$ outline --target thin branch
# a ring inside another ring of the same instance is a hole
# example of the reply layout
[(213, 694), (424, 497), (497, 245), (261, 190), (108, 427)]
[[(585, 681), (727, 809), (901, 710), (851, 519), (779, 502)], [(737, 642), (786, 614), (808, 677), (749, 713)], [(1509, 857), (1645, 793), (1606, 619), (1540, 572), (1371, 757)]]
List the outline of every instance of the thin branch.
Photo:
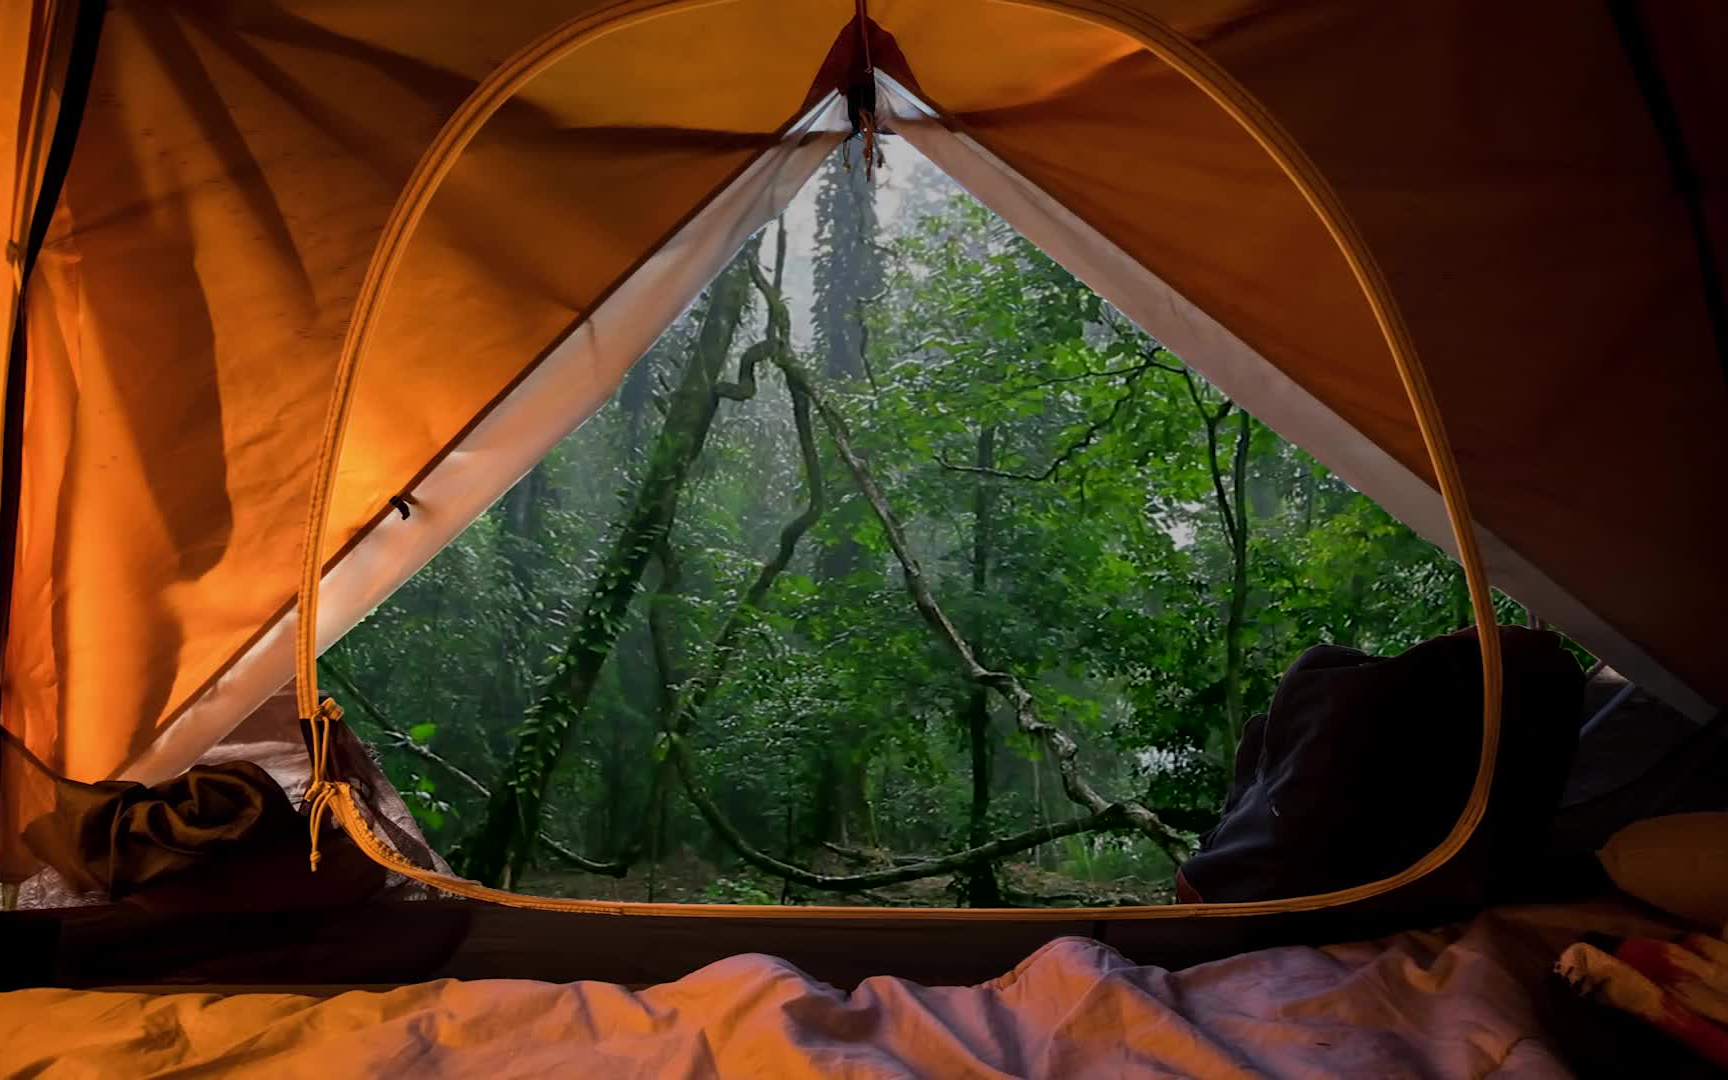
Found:
[(1250, 418), (1246, 412), (1239, 412), (1237, 417), (1239, 429), (1236, 447), (1232, 462), (1232, 493), (1234, 505), (1234, 518), (1240, 529), (1232, 536), (1236, 546), (1239, 550), (1246, 542), (1247, 530), (1246, 477), (1251, 438), (1252, 426)]
[(1101, 433), (1111, 425), (1129, 401), (1137, 396), (1133, 388), (1135, 380), (1152, 368), (1171, 370), (1148, 360), (1127, 371), (1124, 382), (1125, 392), (1116, 399), (1107, 415), (1091, 423), (1081, 437), (1063, 450), (1039, 474), (1001, 470), (990, 467), (949, 462), (943, 455), (937, 454), (938, 465), (950, 471), (1037, 482), (1048, 480), (1055, 476), (1060, 468), (1093, 443)]
[(1231, 501), (1225, 490), (1219, 458), (1218, 427), (1232, 409), (1234, 403), (1227, 398), (1218, 410), (1214, 411), (1208, 408), (1203, 399), (1191, 371), (1183, 369), (1183, 378), (1191, 398), (1204, 423), (1206, 431), (1209, 467), (1217, 505), (1227, 532), (1234, 542), (1238, 534), (1237, 522), (1231, 507)]
[(790, 315), (781, 298), (781, 286), (786, 258), (787, 236), (783, 218), (777, 232), (776, 253), (771, 283), (763, 272), (758, 260), (752, 255), (745, 260), (753, 283), (762, 294), (768, 309), (768, 324), (764, 340), (745, 349), (740, 359), (740, 375), (736, 382), (716, 381), (714, 391), (718, 396), (736, 401), (753, 399), (757, 391), (756, 368), (763, 358), (786, 346), (790, 339)]
[(674, 633), (667, 616), (681, 579), (681, 567), (677, 559), (668, 533), (657, 540), (655, 555), (661, 571), (655, 591), (649, 602), (647, 616), (653, 653), (659, 678), (662, 721), (670, 715), (676, 702), (676, 689), (684, 679), (678, 665)]
[(1025, 906), (1052, 907), (1078, 903), (1087, 906), (1149, 906), (1147, 899), (1131, 894), (1110, 891), (1105, 897), (1083, 892), (1061, 893), (1035, 893), (1010, 888), (1003, 890), (1007, 896)]
[(1068, 798), (1096, 815), (1120, 811), (1131, 825), (1165, 849), (1174, 862), (1181, 861), (1177, 853), (1188, 849), (1186, 837), (1164, 825), (1154, 812), (1136, 801), (1111, 802), (1098, 793), (1078, 770), (1076, 743), (1056, 726), (1039, 718), (1035, 699), (1012, 673), (985, 669), (935, 598), (894, 512), (870, 470), (854, 448), (845, 419), (792, 356), (783, 353), (775, 358), (790, 384), (803, 390), (816, 408), (857, 485), (873, 509), (900, 564), (908, 588), (921, 615), (957, 656), (967, 679), (994, 691), (1011, 705), (1020, 731), (1044, 743), (1054, 758)]
[(948, 855), (908, 865), (851, 875), (826, 875), (783, 861), (754, 847), (718, 807), (698, 777), (693, 753), (682, 735), (666, 735), (667, 748), (678, 770), (687, 797), (711, 828), (745, 861), (760, 870), (804, 887), (843, 892), (867, 890), (950, 873), (979, 864), (994, 861), (1066, 836), (1123, 827), (1127, 820), (1123, 807), (1107, 805), (1103, 810), (1066, 822), (1043, 826)]
[(715, 381), (712, 391), (719, 397), (734, 401), (748, 401), (755, 397), (757, 390), (756, 369), (761, 359), (772, 347), (769, 340), (753, 344), (745, 349), (740, 359), (740, 372), (737, 382)]
[[(470, 773), (412, 738), (409, 734), (393, 724), (359, 689), (345, 672), (328, 660), (321, 660), (320, 667), (321, 672), (342, 689), (345, 698), (384, 732), (390, 745), (409, 752), (438, 767), (483, 798), (490, 798), (490, 790)], [(541, 830), (537, 835), (540, 843), (575, 868), (594, 874), (620, 878), (626, 875), (634, 859), (603, 862), (591, 859), (564, 846)]]
[[(872, 405), (881, 394), (882, 389), (873, 368), (869, 353), (869, 326), (866, 317), (866, 301), (861, 298), (855, 301), (855, 309), (860, 340), (859, 351), (862, 369), (873, 392)], [(876, 299), (880, 299), (887, 294), (885, 288)]]
[[(733, 608), (708, 651), (708, 663), (687, 687), (671, 719), (671, 731), (685, 732), (704, 708), (723, 678), (734, 651), (736, 640), (751, 612), (759, 610), (775, 581), (789, 566), (800, 540), (823, 514), (825, 499), (820, 453), (815, 438), (810, 399), (801, 388), (788, 384), (808, 497), (806, 508), (782, 528), (775, 553), (760, 566), (758, 573), (738, 603)], [(790, 353), (785, 335), (776, 337), (773, 325), (785, 326), (785, 304), (774, 287), (756, 267), (752, 275), (770, 307), (770, 341), (778, 345), (767, 353), (773, 359)]]
[(904, 866), (927, 862), (936, 857), (921, 855), (904, 855), (847, 847), (825, 840), (820, 841), (820, 845), (853, 865), (866, 866), (880, 864), (884, 862), (892, 866)]
[(783, 213), (777, 220), (776, 254), (775, 259), (772, 286), (777, 295), (781, 293), (783, 281), (783, 273), (786, 262), (786, 257), (788, 238), (784, 217)]
[(1011, 387), (998, 397), (1098, 378), (1114, 378), (1137, 374), (1150, 368), (1180, 375), (1185, 369), (1178, 366), (1165, 364), (1147, 358), (1139, 364), (1118, 368), (1108, 368), (1100, 370), (1086, 370), (1072, 374), (1052, 377)]
[(852, 893), (868, 901), (873, 905), (880, 907), (918, 907), (927, 906), (924, 902), (917, 899), (910, 899), (894, 897), (870, 890), (861, 889)]
[(746, 263), (752, 282), (763, 297), (768, 309), (768, 327), (765, 339), (771, 346), (771, 351), (789, 347), (790, 337), (790, 316), (779, 284), (783, 270), (785, 246), (782, 228), (773, 279), (769, 279), (756, 259), (747, 259)]

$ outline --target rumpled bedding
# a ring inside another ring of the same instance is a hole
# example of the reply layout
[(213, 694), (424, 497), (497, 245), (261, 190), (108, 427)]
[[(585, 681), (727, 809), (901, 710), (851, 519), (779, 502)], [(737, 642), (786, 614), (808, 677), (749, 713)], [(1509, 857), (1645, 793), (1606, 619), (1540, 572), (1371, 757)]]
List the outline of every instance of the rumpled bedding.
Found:
[(1538, 1023), (1534, 994), (1564, 942), (1584, 930), (1628, 932), (1641, 929), (1621, 908), (1505, 908), (1448, 930), (1324, 948), (1288, 947), (1250, 953), (1177, 972), (1133, 964), (1106, 945), (1082, 937), (1053, 940), (1001, 978), (973, 987), (925, 987), (895, 978), (873, 977), (846, 994), (769, 955), (739, 955), (645, 991), (589, 981), (562, 985), (512, 980), (436, 981), (379, 992), (352, 991), (324, 997), (281, 993), (146, 993), (39, 989), (0, 994), (0, 1075), (50, 1078), (139, 1076), (413, 1077), (953, 1077), (1545, 1077), (1570, 1075)]

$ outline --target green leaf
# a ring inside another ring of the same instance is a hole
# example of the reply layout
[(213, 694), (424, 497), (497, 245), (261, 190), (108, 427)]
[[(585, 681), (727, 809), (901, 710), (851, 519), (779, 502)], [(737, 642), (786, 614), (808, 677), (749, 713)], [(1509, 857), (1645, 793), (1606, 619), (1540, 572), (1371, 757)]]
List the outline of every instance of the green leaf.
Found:
[(426, 722), (414, 725), (408, 731), (409, 738), (416, 743), (423, 745), (428, 744), (438, 731), (435, 723)]

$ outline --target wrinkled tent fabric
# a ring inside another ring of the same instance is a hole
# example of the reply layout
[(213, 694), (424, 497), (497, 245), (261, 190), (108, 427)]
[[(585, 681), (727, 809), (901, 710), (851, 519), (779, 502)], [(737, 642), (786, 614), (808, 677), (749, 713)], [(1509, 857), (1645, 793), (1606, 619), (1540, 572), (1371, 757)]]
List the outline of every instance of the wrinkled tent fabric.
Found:
[(15, 316), (23, 282), (23, 251), (37, 200), (47, 146), (55, 130), (62, 81), (66, 73), (77, 4), (43, 0), (34, 4), (13, 3), (0, 10), (0, 208), (6, 281), (5, 306), (0, 312), (0, 359), (9, 356)]
[[(837, 135), (831, 94), (858, 64), (854, 0), (471, 4), (282, 2), (230, 8), (188, 3), (111, 3), (75, 157), (27, 297), (28, 370), (18, 542), (1, 709), (7, 729), (69, 778), (162, 780), (183, 769), (291, 676), (288, 625), (311, 472), (338, 347), (357, 286), (393, 200), (438, 126), (500, 59), (583, 10), (615, 21), (503, 108), (457, 165), (411, 245), (358, 385), (330, 519), (320, 643), (335, 640), (595, 407), (703, 277), (687, 272), (647, 297), (639, 279), (681, 251), (684, 267), (714, 269), (789, 196)], [(1719, 127), (1728, 87), (1708, 43), (1728, 40), (1728, 9), (1700, 1), (1637, 10), (1661, 85), (1640, 79), (1622, 26), (1596, 6), (1181, 3), (1170, 0), (871, 0), (873, 61), (940, 129), (998, 164), (1081, 239), (1100, 237), (1190, 315), (1222, 331), (1183, 351), (1202, 372), (1259, 368), (1317, 406), (1285, 432), (1334, 465), (1367, 448), (1401, 471), (1340, 469), (1388, 505), (1433, 481), (1408, 403), (1361, 292), (1313, 213), (1249, 136), (1117, 27), (1140, 11), (1169, 21), (1254, 94), (1326, 173), (1385, 267), (1426, 362), (1479, 522), (1517, 567), (1501, 580), (1533, 603), (1567, 609), (1562, 627), (1694, 713), (1728, 699), (1714, 615), (1728, 600), (1720, 554), (1728, 397), (1702, 253), (1728, 251), (1728, 138)], [(1653, 108), (1671, 113), (1697, 187), (1701, 234)], [(533, 384), (546, 407), (528, 423), (497, 425)], [(32, 815), (9, 788), (0, 846)], [(1119, 303), (1141, 278), (1082, 275)], [(1123, 305), (1157, 334), (1159, 309)], [(443, 500), (455, 469), (470, 501)], [(388, 505), (400, 493), (417, 507), (405, 522)], [(561, 361), (554, 388), (533, 380)]]

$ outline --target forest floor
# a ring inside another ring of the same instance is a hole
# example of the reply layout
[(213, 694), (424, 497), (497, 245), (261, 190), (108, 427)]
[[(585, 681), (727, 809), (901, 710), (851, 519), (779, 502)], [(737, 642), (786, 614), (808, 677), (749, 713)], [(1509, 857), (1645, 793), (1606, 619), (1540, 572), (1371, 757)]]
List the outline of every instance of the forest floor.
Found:
[[(865, 906), (951, 907), (958, 903), (957, 881), (952, 876), (936, 876), (857, 894), (837, 893), (786, 885), (779, 879), (742, 867), (718, 868), (688, 847), (662, 860), (652, 871), (640, 865), (621, 879), (548, 868), (531, 872), (519, 887), (525, 892), (542, 895), (624, 901)], [(1099, 882), (1026, 862), (999, 862), (998, 873), (1006, 904), (1019, 907), (1113, 906), (1173, 903), (1173, 883), (1134, 878)], [(858, 870), (835, 860), (837, 865), (816, 867), (820, 872), (841, 873)]]

